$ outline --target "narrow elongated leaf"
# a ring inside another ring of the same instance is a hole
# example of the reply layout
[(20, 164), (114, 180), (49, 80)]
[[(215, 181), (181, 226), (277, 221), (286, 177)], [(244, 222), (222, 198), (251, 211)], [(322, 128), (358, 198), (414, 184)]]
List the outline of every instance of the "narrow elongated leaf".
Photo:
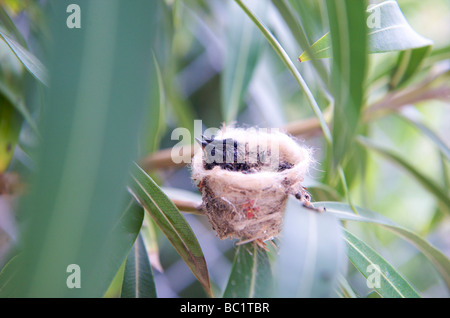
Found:
[(450, 290), (450, 261), (444, 254), (418, 235), (407, 229), (397, 225), (379, 214), (356, 206), (359, 215), (355, 215), (351, 207), (347, 204), (336, 202), (317, 202), (314, 206), (321, 207), (326, 207), (328, 213), (332, 213), (341, 220), (345, 220), (371, 223), (383, 227), (413, 244), (417, 248), (432, 262), (444, 280), (449, 290)]
[(345, 234), (345, 238), (348, 248), (348, 256), (352, 263), (371, 284), (376, 291), (382, 296), (388, 298), (416, 298), (420, 296), (402, 276), (382, 257), (370, 247), (362, 241), (346, 230), (344, 230)]
[[(233, 23), (227, 24), (226, 34), (227, 36), (227, 47), (223, 75), (222, 73), (221, 88), (222, 112), (224, 120), (228, 123), (236, 120), (240, 107), (245, 95), (260, 56), (262, 52), (263, 37), (256, 27), (240, 9), (234, 2), (229, 2), (229, 16), (233, 16)], [(252, 1), (257, 6), (258, 12), (264, 12), (264, 2), (260, 1)]]
[(0, 273), (0, 296), (3, 298), (11, 297), (16, 294), (17, 286), (14, 286), (14, 280), (10, 279), (17, 274), (17, 264), (19, 263), (21, 256), (19, 253), (10, 259), (7, 263), (2, 266)]
[(141, 235), (138, 235), (133, 247), (128, 255), (125, 267), (124, 275), (121, 294), (122, 298), (156, 298), (156, 291), (151, 268), (147, 252)]
[[(308, 51), (303, 52), (298, 58), (299, 62), (303, 62), (314, 59), (318, 59), (327, 58), (331, 57), (332, 52), (331, 51), (331, 37), (329, 32), (328, 32), (311, 45), (310, 50), (312, 54), (308, 52)], [(312, 59), (311, 54), (313, 57)]]
[[(434, 43), (429, 39), (425, 38), (417, 33), (408, 23), (396, 1), (388, 0), (375, 5), (369, 6), (367, 10), (366, 20), (368, 29), (368, 53), (377, 53), (407, 50), (431, 46)], [(331, 45), (331, 38), (330, 33), (327, 33), (311, 46), (314, 58), (326, 58), (332, 56)], [(312, 58), (306, 51), (298, 58), (302, 61), (310, 60)]]
[(432, 180), (419, 171), (399, 155), (388, 149), (382, 146), (376, 144), (372, 141), (368, 139), (363, 137), (359, 137), (358, 140), (361, 144), (371, 150), (374, 150), (382, 155), (400, 166), (410, 173), (417, 181), (440, 201), (444, 204), (446, 213), (450, 213), (450, 198), (448, 195), (446, 190), (441, 188), (434, 180)]
[(5, 98), (0, 92), (0, 174), (4, 172), (8, 167), (13, 155), (14, 151), (18, 138), (21, 126), (21, 116), (17, 113), (12, 105), (7, 98)]
[(364, 88), (367, 71), (367, 36), (365, 15), (366, 1), (336, 0), (330, 0), (326, 2), (327, 4), (327, 9), (331, 33), (333, 61), (332, 60), (331, 81), (331, 92), (335, 100), (333, 120), (333, 161), (336, 167), (342, 162), (345, 154), (349, 152), (360, 118), (360, 114), (364, 101)]
[(0, 93), (4, 95), (4, 96), (14, 108), (18, 114), (20, 114), (30, 127), (36, 135), (36, 137), (40, 135), (35, 121), (32, 116), (30, 112), (27, 108), (21, 97), (16, 93), (15, 93), (10, 89), (8, 84), (4, 82), (0, 78)]
[(0, 36), (10, 48), (21, 62), (22, 62), (26, 69), (37, 79), (44, 85), (48, 85), (48, 76), (46, 68), (39, 59), (17, 42), (9, 36), (0, 28)]
[[(51, 43), (48, 60), (52, 83), (45, 95), (46, 110), (42, 114), (42, 139), (37, 160), (37, 167), (28, 195), (24, 197), (19, 208), (27, 223), (23, 225), (21, 234), (23, 259), (17, 265), (17, 274), (11, 282), (15, 289), (13, 296), (20, 297), (102, 297), (125, 259), (137, 234), (126, 229), (121, 222), (131, 223), (133, 215), (123, 215), (123, 206), (128, 198), (126, 187), (130, 163), (137, 158), (137, 142), (141, 121), (145, 114), (148, 100), (149, 74), (157, 2), (141, 0), (126, 3), (117, 0), (77, 1), (82, 10), (82, 29), (67, 29), (65, 9), (73, 2), (66, 0), (52, 0), (50, 17)], [(71, 273), (66, 271), (72, 263), (78, 265), (81, 288), (73, 288), (67, 283)], [(35, 76), (42, 77), (38, 67)], [(16, 48), (17, 55), (26, 54)], [(31, 70), (37, 65), (28, 65)], [(28, 62), (34, 61), (26, 56)]]
[[(0, 40), (0, 50), (1, 62), (0, 75), (0, 92), (9, 102), (15, 109), (25, 120), (37, 135), (39, 135), (36, 124), (24, 102), (24, 82), (25, 68), (21, 62), (10, 48), (5, 42)], [(2, 15), (0, 10), (0, 16)]]
[[(316, 54), (320, 54), (318, 49), (314, 49), (310, 48), (309, 42), (307, 37), (306, 30), (304, 30), (303, 25), (308, 26), (314, 23), (307, 24), (312, 21), (310, 20), (315, 18), (310, 15), (310, 9), (305, 2), (300, 2), (296, 1), (290, 3), (286, 0), (272, 0), (273, 5), (275, 6), (290, 30), (300, 47), (309, 52), (316, 52)], [(326, 87), (329, 83), (327, 71), (322, 63), (313, 58), (312, 63), (318, 74), (322, 80)], [(296, 11), (299, 16), (294, 15)]]
[(1, 24), (9, 33), (11, 35), (16, 39), (18, 43), (24, 47), (26, 47), (26, 43), (23, 37), (13, 21), (3, 6), (0, 6), (0, 20)]
[(413, 76), (418, 71), (424, 60), (429, 54), (431, 52), (432, 46), (430, 45), (419, 48), (402, 51), (400, 52), (398, 60), (397, 65), (391, 77), (391, 80), (389, 84), (390, 88), (393, 89), (400, 87), (409, 81)]
[(355, 298), (359, 297), (357, 295), (348, 282), (342, 275), (339, 275), (338, 279), (339, 283), (339, 290), (343, 298)]
[(423, 134), (431, 140), (446, 159), (450, 161), (450, 149), (439, 136), (429, 128), (429, 127), (422, 123), (418, 120), (411, 117), (411, 116), (404, 115), (400, 117), (405, 120), (412, 125), (422, 132)]
[(227, 286), (223, 295), (224, 298), (252, 298), (271, 297), (273, 293), (273, 280), (271, 268), (268, 256), (266, 251), (260, 248), (255, 244), (251, 244), (242, 245), (237, 248)]
[(278, 284), (277, 292), (279, 297), (331, 297), (336, 286), (338, 274), (343, 270), (345, 263), (345, 246), (342, 235), (342, 231), (337, 218), (330, 214), (317, 212), (303, 207), (299, 202), (290, 198), (286, 209), (283, 228), (280, 239), (280, 253), (277, 263), (275, 280)]
[(292, 74), (302, 90), (305, 94), (312, 110), (315, 114), (318, 119), (325, 138), (328, 144), (331, 144), (332, 140), (331, 134), (328, 126), (325, 120), (321, 110), (308, 86), (288, 55), (281, 45), (273, 35), (270, 31), (250, 9), (240, 0), (235, 0), (236, 2), (243, 10), (247, 15), (255, 24), (275, 51)]
[(155, 222), (171, 243), (209, 295), (213, 295), (210, 288), (209, 276), (205, 259), (203, 253), (194, 233), (185, 219), (173, 203), (158, 186), (138, 165), (134, 165), (132, 171), (132, 179), (130, 183), (130, 190), (135, 197), (150, 215)]
[(165, 94), (163, 85), (163, 81), (160, 68), (155, 56), (153, 56), (152, 73), (153, 78), (152, 82), (155, 83), (150, 89), (150, 111), (148, 117), (149, 118), (148, 122), (145, 126), (147, 131), (144, 141), (144, 150), (148, 153), (154, 152), (158, 149), (160, 140), (165, 127)]

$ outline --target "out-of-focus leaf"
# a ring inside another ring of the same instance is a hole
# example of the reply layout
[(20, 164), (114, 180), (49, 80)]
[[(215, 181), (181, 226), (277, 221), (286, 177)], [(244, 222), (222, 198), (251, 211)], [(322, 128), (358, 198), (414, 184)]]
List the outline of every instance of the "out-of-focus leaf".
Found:
[(422, 123), (418, 120), (410, 116), (404, 115), (400, 117), (405, 120), (415, 127), (419, 130), (435, 144), (440, 152), (444, 155), (446, 159), (450, 161), (450, 148), (442, 141), (440, 137), (436, 135), (436, 133), (432, 131), (429, 127)]
[(21, 117), (15, 110), (7, 98), (0, 94), (0, 173), (2, 173), (7, 169), (12, 158), (14, 152), (15, 146), (17, 142), (22, 122)]
[(338, 274), (342, 271), (345, 265), (345, 245), (343, 239), (341, 227), (337, 218), (330, 214), (317, 212), (303, 207), (297, 200), (290, 198), (286, 208), (283, 228), (280, 238), (280, 253), (277, 262), (275, 280), (278, 284), (277, 289), (277, 296), (282, 297), (331, 297), (337, 285)]
[[(369, 6), (367, 10), (368, 15), (366, 20), (368, 29), (368, 53), (378, 53), (394, 51), (400, 51), (426, 47), (432, 46), (433, 42), (429, 39), (425, 38), (417, 33), (408, 23), (396, 1), (388, 0), (375, 5)], [(330, 33), (326, 33), (324, 36), (314, 43), (311, 47), (314, 54), (319, 54), (316, 58), (324, 58), (332, 56), (331, 47), (331, 40)], [(312, 58), (305, 52), (298, 58), (302, 61), (306, 61)], [(417, 56), (421, 55), (417, 51)]]
[(134, 165), (132, 172), (132, 180), (130, 184), (130, 190), (135, 197), (150, 215), (155, 222), (168, 239), (203, 287), (208, 294), (212, 296), (210, 285), (209, 276), (205, 259), (200, 246), (192, 230), (187, 222), (173, 203), (150, 177), (138, 166)]
[(18, 43), (24, 47), (26, 47), (27, 46), (25, 41), (22, 35), (9, 15), (6, 11), (3, 6), (0, 6), (0, 22), (3, 27), (9, 32), (9, 34), (13, 36)]
[(434, 180), (432, 180), (419, 171), (399, 155), (388, 149), (380, 145), (375, 144), (374, 142), (369, 139), (360, 136), (357, 141), (370, 150), (374, 150), (382, 155), (400, 166), (410, 173), (417, 181), (440, 201), (445, 207), (445, 211), (450, 214), (450, 198), (447, 193), (446, 189), (442, 189)]
[(156, 291), (151, 268), (146, 249), (141, 235), (138, 235), (133, 247), (128, 255), (125, 267), (124, 275), (121, 294), (122, 298), (156, 298)]
[(367, 1), (335, 0), (326, 1), (331, 32), (332, 50), (333, 57), (331, 73), (331, 80), (330, 89), (334, 99), (333, 129), (332, 133), (333, 139), (333, 161), (336, 168), (341, 163), (345, 155), (351, 147), (356, 130), (359, 122), (361, 109), (364, 103), (364, 88), (367, 71), (367, 30), (365, 14), (366, 5)]
[(153, 61), (151, 74), (154, 77), (152, 81), (153, 84), (150, 89), (150, 96), (149, 101), (150, 107), (150, 111), (148, 115), (149, 120), (146, 126), (147, 131), (144, 142), (144, 148), (147, 153), (156, 151), (158, 149), (160, 140), (164, 129), (165, 121), (165, 100), (163, 82), (161, 75), (161, 71), (155, 56), (153, 56)]
[[(123, 206), (129, 198), (126, 189), (130, 165), (137, 155), (137, 143), (142, 119), (145, 115), (148, 95), (152, 40), (155, 29), (153, 25), (157, 3), (141, 0), (126, 3), (117, 0), (77, 1), (82, 9), (82, 28), (75, 30), (66, 27), (66, 10), (71, 1), (65, 0), (52, 0), (50, 17), (51, 43), (48, 60), (52, 82), (45, 95), (46, 108), (42, 115), (42, 141), (39, 146), (36, 174), (32, 179), (30, 190), (23, 199), (19, 208), (24, 221), (21, 234), (21, 259), (16, 266), (17, 274), (9, 280), (14, 288), (13, 297), (102, 297), (106, 291), (129, 251), (138, 233), (142, 215), (123, 213)], [(67, 281), (71, 273), (66, 270), (72, 264), (78, 264), (80, 271), (81, 288), (68, 288)], [(18, 55), (27, 53), (18, 50)]]
[(29, 110), (26, 106), (24, 100), (24, 80), (25, 68), (21, 62), (5, 41), (0, 40), (0, 92), (9, 102), (15, 109), (25, 120), (38, 137), (39, 135), (37, 126)]
[[(311, 8), (306, 5), (308, 3), (296, 1), (290, 3), (286, 0), (272, 0), (273, 5), (275, 6), (290, 30), (300, 47), (305, 49), (308, 52), (315, 52), (320, 55), (320, 48), (310, 48), (308, 38), (303, 26), (309, 26), (314, 23), (308, 24), (308, 23), (313, 17), (310, 16), (311, 12)], [(312, 62), (318, 74), (321, 78), (324, 84), (328, 86), (328, 75), (324, 65), (315, 59), (313, 59)], [(295, 14), (295, 10), (300, 16), (299, 18)], [(307, 11), (307, 15), (301, 14)]]
[(10, 48), (21, 62), (22, 62), (26, 69), (38, 80), (45, 85), (48, 85), (48, 76), (47, 71), (45, 67), (39, 59), (17, 42), (9, 36), (0, 28), (0, 36)]
[(27, 108), (22, 99), (17, 93), (12, 92), (12, 90), (8, 87), (9, 85), (5, 83), (0, 78), (0, 94), (3, 94), (4, 96), (14, 108), (18, 114), (20, 114), (36, 135), (36, 137), (40, 135), (35, 121), (32, 116), (30, 112)]
[(271, 268), (268, 256), (266, 251), (260, 248), (255, 244), (249, 243), (238, 247), (235, 254), (232, 268), (226, 288), (223, 295), (224, 298), (252, 298), (271, 297), (273, 293), (273, 280)]
[(341, 275), (338, 276), (339, 286), (339, 290), (343, 298), (355, 298), (359, 297), (357, 295), (346, 279)]
[(335, 201), (333, 200), (340, 201), (343, 197), (332, 187), (326, 184), (314, 180), (309, 182), (306, 184), (308, 191), (311, 195), (311, 197), (313, 201)]
[(153, 268), (160, 272), (164, 272), (160, 261), (159, 252), (159, 248), (158, 244), (157, 235), (155, 229), (156, 226), (148, 213), (144, 215), (143, 225), (140, 232), (142, 236), (152, 268)]
[[(233, 2), (228, 2), (229, 8), (228, 16), (233, 16), (233, 23), (228, 23), (226, 29), (227, 46), (224, 69), (222, 75), (221, 86), (222, 114), (226, 124), (236, 120), (241, 104), (246, 94), (247, 89), (252, 77), (263, 48), (262, 44), (264, 39), (256, 27), (240, 8)], [(252, 1), (257, 7), (258, 12), (264, 12), (264, 1)]]
[(442, 60), (449, 59), (450, 57), (450, 44), (439, 48), (433, 48), (426, 62), (427, 65), (432, 65), (437, 62)]
[[(103, 282), (102, 288), (106, 291), (111, 281), (114, 277), (115, 272), (117, 272), (125, 260), (139, 233), (142, 223), (144, 215), (143, 209), (133, 199), (124, 210), (109, 234), (109, 240), (114, 246), (115, 253), (110, 258), (108, 264), (107, 271), (104, 270), (96, 274), (101, 278)], [(13, 286), (17, 279), (17, 273), (25, 256), (20, 251), (19, 254), (15, 255), (4, 267), (0, 275), (0, 297), (14, 297), (21, 293), (19, 286)]]
[(376, 213), (356, 206), (359, 215), (354, 215), (352, 208), (347, 204), (336, 202), (318, 202), (314, 204), (317, 207), (326, 207), (327, 213), (331, 213), (342, 220), (354, 221), (370, 223), (381, 226), (405, 239), (414, 245), (432, 262), (443, 278), (448, 288), (450, 289), (450, 260), (440, 251), (416, 234), (409, 230), (395, 224), (391, 221)]
[[(372, 284), (374, 289), (382, 296), (386, 298), (416, 298), (420, 297), (419, 295), (411, 286), (388, 262), (369, 246), (346, 230), (344, 230), (345, 234), (345, 238), (348, 248), (348, 257), (361, 274)], [(378, 282), (376, 277), (378, 277)]]
[(395, 89), (402, 86), (406, 83), (416, 74), (425, 58), (428, 56), (431, 51), (432, 47), (431, 45), (419, 48), (401, 51), (397, 62), (397, 66), (394, 70), (389, 85), (391, 89)]
[(248, 16), (255, 24), (275, 51), (292, 74), (302, 90), (305, 94), (312, 110), (315, 114), (318, 119), (323, 133), (327, 143), (331, 144), (332, 140), (331, 134), (328, 126), (325, 120), (321, 110), (316, 101), (311, 91), (301, 75), (286, 52), (281, 45), (273, 35), (270, 31), (248, 7), (240, 0), (235, 0), (236, 2), (243, 10)]
[(402, 12), (397, 2), (398, 1), (389, 0), (373, 5), (369, 6), (367, 10), (369, 14), (367, 20), (369, 31), (369, 44), (370, 52), (377, 53), (395, 51), (400, 51), (428, 46), (433, 44), (433, 41), (418, 34), (409, 24)]
[(0, 295), (4, 298), (13, 296), (15, 291), (17, 287), (14, 285), (14, 281), (10, 279), (15, 275), (17, 270), (17, 263), (19, 262), (21, 255), (17, 254), (10, 259), (7, 263), (2, 266), (0, 273)]

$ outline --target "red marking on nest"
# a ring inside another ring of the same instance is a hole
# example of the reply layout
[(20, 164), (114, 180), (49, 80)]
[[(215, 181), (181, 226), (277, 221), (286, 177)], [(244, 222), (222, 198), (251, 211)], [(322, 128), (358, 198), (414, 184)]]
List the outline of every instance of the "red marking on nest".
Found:
[(243, 204), (244, 210), (246, 213), (247, 219), (251, 219), (256, 216), (255, 215), (256, 212), (259, 212), (259, 207), (254, 206), (255, 202), (255, 201), (250, 199), (247, 203)]

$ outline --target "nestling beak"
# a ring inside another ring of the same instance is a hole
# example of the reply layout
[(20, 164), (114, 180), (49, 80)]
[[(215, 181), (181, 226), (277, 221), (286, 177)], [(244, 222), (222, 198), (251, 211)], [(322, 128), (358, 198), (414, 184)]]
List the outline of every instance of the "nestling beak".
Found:
[(202, 148), (203, 149), (205, 148), (208, 143), (199, 139), (196, 137), (195, 138), (195, 139), (199, 144)]

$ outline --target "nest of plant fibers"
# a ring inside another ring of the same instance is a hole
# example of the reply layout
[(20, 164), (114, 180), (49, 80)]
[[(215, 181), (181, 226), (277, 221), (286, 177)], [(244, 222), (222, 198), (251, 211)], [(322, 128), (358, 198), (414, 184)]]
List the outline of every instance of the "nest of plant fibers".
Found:
[[(289, 195), (294, 195), (297, 199), (310, 202), (302, 183), (312, 161), (312, 157), (310, 149), (298, 143), (288, 135), (278, 130), (274, 131), (254, 129), (232, 128), (224, 127), (214, 137), (204, 140), (202, 149), (197, 150), (192, 160), (192, 178), (198, 187), (202, 195), (202, 208), (220, 239), (240, 239), (240, 243), (255, 241), (263, 242), (277, 236), (281, 230), (284, 211)], [(226, 162), (218, 162), (217, 158), (223, 158)], [(216, 156), (216, 160), (211, 160), (211, 153)], [(218, 146), (225, 145), (219, 149), (213, 149)]]

